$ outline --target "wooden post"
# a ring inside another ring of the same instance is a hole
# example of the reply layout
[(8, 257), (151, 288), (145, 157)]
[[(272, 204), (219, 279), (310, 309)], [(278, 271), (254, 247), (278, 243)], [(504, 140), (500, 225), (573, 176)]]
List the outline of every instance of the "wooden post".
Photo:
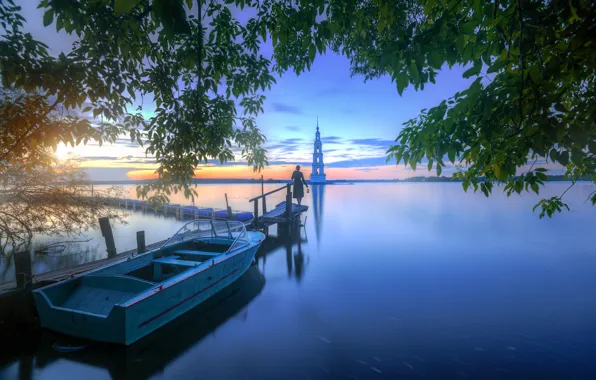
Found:
[(94, 186), (95, 185), (91, 184), (91, 197), (95, 196), (94, 195)]
[(107, 251), (108, 253), (108, 257), (112, 257), (116, 256), (116, 248), (112, 231), (109, 221), (108, 217), (99, 218), (100, 229), (103, 237), (105, 238)]
[(22, 251), (14, 254), (15, 268), (15, 279), (16, 277), (17, 288), (27, 290), (31, 285), (32, 269), (30, 251)]
[(140, 254), (146, 252), (145, 236), (145, 232), (143, 231), (137, 231), (137, 254)]
[(289, 184), (287, 185), (286, 204), (286, 217), (288, 224), (291, 220), (292, 206), (292, 198), (291, 185)]
[(228, 203), (228, 200), (227, 193), (225, 193), (226, 207), (228, 218), (229, 219), (233, 218), (232, 217), (232, 212), (230, 207)]
[(181, 220), (183, 217), (183, 212), (181, 207), (177, 207), (179, 208), (176, 208), (176, 218), (177, 220)]
[[(266, 198), (267, 197), (263, 197), (262, 200), (263, 210), (263, 214), (265, 214), (267, 213)], [(264, 178), (262, 174), (261, 176), (261, 183), (262, 195), (264, 195)]]
[(194, 219), (197, 220), (199, 219), (199, 211), (200, 210), (196, 209), (194, 211)]
[(258, 214), (258, 199), (256, 200), (254, 200), (254, 224), (255, 230), (258, 229), (258, 223), (259, 219)]

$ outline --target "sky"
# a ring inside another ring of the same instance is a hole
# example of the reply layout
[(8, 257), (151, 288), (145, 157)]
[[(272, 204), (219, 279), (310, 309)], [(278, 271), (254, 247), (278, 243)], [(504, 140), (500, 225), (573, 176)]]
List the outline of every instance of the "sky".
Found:
[[(261, 177), (279, 179), (290, 178), (296, 164), (300, 164), (306, 177), (310, 174), (315, 133), (318, 120), (323, 146), (325, 169), (328, 180), (351, 179), (401, 179), (418, 175), (435, 175), (434, 171), (429, 173), (426, 168), (415, 171), (393, 162), (387, 163), (385, 152), (394, 142), (404, 122), (417, 116), (422, 108), (430, 108), (469, 86), (472, 81), (461, 76), (465, 69), (461, 67), (443, 68), (434, 85), (429, 83), (423, 91), (415, 91), (411, 85), (399, 96), (395, 85), (388, 76), (365, 83), (363, 77), (351, 77), (349, 59), (331, 52), (317, 57), (310, 71), (297, 76), (292, 71), (276, 78), (277, 82), (265, 95), (264, 113), (257, 116), (257, 124), (267, 139), (265, 146), (270, 164), (260, 173), (256, 173), (238, 156), (235, 162), (222, 165), (215, 161), (197, 168), (197, 178), (244, 178)], [(78, 158), (92, 180), (121, 180), (150, 178), (156, 166), (152, 157), (147, 157), (143, 148), (124, 138), (113, 144), (100, 147), (95, 143), (89, 143), (85, 146), (71, 147), (60, 146), (57, 153), (62, 159), (71, 155)], [(56, 33), (54, 24), (44, 28), (42, 23), (43, 11), (36, 8), (38, 1), (20, 0), (24, 16), (27, 20), (26, 30), (48, 45), (52, 54), (69, 51), (74, 38), (63, 32)], [(144, 117), (150, 117), (154, 106), (145, 101), (143, 109)], [(267, 44), (262, 47), (263, 54), (270, 57), (273, 48)], [(239, 19), (246, 18), (244, 14), (237, 14)], [(452, 170), (447, 169), (443, 171), (447, 176)]]

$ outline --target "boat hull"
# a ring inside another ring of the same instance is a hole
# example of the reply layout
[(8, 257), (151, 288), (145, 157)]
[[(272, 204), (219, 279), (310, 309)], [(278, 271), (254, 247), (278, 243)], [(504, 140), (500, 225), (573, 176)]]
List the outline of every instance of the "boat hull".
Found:
[[(115, 305), (107, 314), (80, 311), (53, 305), (43, 288), (34, 292), (35, 301), (42, 327), (72, 336), (98, 341), (129, 345), (149, 334), (197, 306), (234, 282), (250, 268), (262, 240), (260, 239), (239, 251), (221, 255), (208, 262), (184, 272), (174, 278), (165, 281), (127, 300)], [(59, 285), (59, 287), (79, 286), (73, 279)], [(147, 260), (151, 260), (153, 253), (147, 252)], [(101, 269), (93, 272), (101, 273)]]
[(117, 306), (125, 309), (125, 318), (126, 332), (124, 341), (119, 343), (129, 345), (147, 335), (200, 304), (231, 284), (244, 274), (250, 267), (254, 259), (258, 246), (254, 246), (245, 251), (232, 255), (213, 265), (195, 274), (189, 274), (189, 277), (168, 288), (157, 291), (151, 296), (137, 301), (133, 299), (131, 305)]

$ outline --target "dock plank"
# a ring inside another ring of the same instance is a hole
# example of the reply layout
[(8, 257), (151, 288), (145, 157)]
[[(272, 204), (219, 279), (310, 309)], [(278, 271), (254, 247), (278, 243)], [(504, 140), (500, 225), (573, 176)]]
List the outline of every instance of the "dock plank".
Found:
[[(273, 225), (277, 223), (282, 223), (286, 222), (286, 217), (285, 213), (286, 209), (286, 202), (284, 201), (276, 205), (274, 209), (264, 214), (260, 218), (260, 222), (261, 226), (266, 227)], [(308, 206), (304, 205), (299, 205), (292, 203), (291, 214), (292, 212), (291, 218), (294, 219), (304, 212), (308, 211)]]
[[(134, 250), (125, 251), (116, 255), (115, 257), (107, 258), (80, 264), (75, 266), (56, 270), (35, 275), (33, 275), (34, 289), (41, 284), (44, 285), (48, 283), (59, 282), (104, 266), (126, 260), (127, 259), (137, 254), (137, 249), (132, 249)], [(15, 281), (9, 281), (7, 282), (0, 283), (0, 294), (11, 292), (16, 290), (16, 285)], [(167, 240), (163, 240), (158, 242), (150, 244), (146, 248), (147, 252), (161, 247)]]

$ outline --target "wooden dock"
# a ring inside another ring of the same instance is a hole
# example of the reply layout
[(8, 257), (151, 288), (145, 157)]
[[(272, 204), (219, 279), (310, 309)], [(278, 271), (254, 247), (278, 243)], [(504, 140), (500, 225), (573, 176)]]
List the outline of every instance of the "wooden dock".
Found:
[[(249, 202), (253, 202), (254, 210), (253, 214), (254, 218), (253, 225), (255, 230), (262, 230), (272, 225), (280, 223), (290, 224), (295, 223), (300, 220), (300, 215), (308, 210), (308, 206), (293, 204), (292, 199), (291, 184), (287, 184), (287, 185), (266, 193), (264, 193), (260, 196), (250, 199)], [(267, 209), (266, 197), (282, 190), (286, 190), (286, 200), (276, 205), (274, 209), (268, 212)], [(262, 208), (262, 216), (259, 217), (259, 200), (261, 200)]]
[[(57, 282), (65, 280), (77, 275), (93, 270), (106, 265), (122, 261), (137, 254), (137, 249), (133, 249), (118, 254), (113, 257), (109, 257), (90, 262), (79, 264), (72, 267), (59, 269), (31, 276), (31, 288), (33, 289)], [(13, 291), (22, 291), (16, 287), (16, 281), (9, 281), (7, 282), (0, 283), (0, 295)], [(167, 241), (163, 240), (149, 245), (145, 248), (148, 251), (158, 248)]]
[[(266, 213), (259, 218), (259, 225), (262, 227), (268, 227), (275, 224), (280, 223), (287, 223), (287, 204), (285, 200), (279, 204), (272, 210)], [(303, 205), (291, 204), (290, 214), (291, 216), (291, 221), (295, 221), (299, 216), (299, 215), (308, 210), (308, 206)]]

